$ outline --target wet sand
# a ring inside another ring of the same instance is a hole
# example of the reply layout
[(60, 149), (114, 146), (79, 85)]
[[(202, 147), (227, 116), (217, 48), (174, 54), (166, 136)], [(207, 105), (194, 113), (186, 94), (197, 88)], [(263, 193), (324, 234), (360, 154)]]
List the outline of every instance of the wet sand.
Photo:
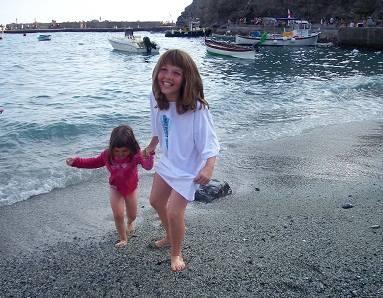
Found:
[[(152, 173), (142, 175), (140, 189), (139, 219), (136, 233), (126, 248), (117, 251), (113, 246), (117, 238), (108, 201), (108, 188), (105, 177), (58, 190), (13, 205), (0, 208), (1, 296), (8, 297), (119, 297), (123, 296), (166, 297), (216, 297), (382, 297), (383, 291), (383, 122), (358, 122), (315, 129), (298, 136), (264, 142), (224, 145), (215, 173), (215, 178), (228, 181), (233, 191), (232, 195), (219, 199), (210, 204), (194, 202), (188, 206), (186, 217), (186, 233), (184, 255), (189, 268), (181, 273), (171, 273), (168, 251), (151, 249), (147, 245), (162, 234), (159, 221), (147, 201), (151, 183)], [(353, 208), (341, 208), (345, 203), (352, 204)]]

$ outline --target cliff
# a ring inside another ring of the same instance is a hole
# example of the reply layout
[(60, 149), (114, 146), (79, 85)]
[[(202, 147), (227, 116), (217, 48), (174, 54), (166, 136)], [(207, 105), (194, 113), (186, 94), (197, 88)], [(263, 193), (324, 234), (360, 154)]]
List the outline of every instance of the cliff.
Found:
[(383, 19), (383, 0), (291, 0), (197, 0), (193, 0), (192, 4), (188, 5), (177, 21), (178, 25), (188, 24), (190, 18), (199, 18), (202, 26), (220, 25), (225, 24), (230, 20), (234, 22), (241, 18), (245, 17), (248, 21), (256, 17), (286, 17), (288, 8), (294, 17), (301, 17), (309, 20), (312, 22), (320, 22), (321, 18), (325, 18), (328, 20), (333, 17), (347, 22), (351, 20), (357, 21), (371, 16), (376, 19)]

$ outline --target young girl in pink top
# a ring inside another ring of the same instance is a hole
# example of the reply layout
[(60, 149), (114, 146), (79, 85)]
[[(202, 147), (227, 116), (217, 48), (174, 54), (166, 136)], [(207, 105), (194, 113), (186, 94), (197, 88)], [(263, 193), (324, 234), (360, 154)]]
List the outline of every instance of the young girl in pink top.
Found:
[[(115, 246), (119, 248), (127, 245), (128, 238), (134, 231), (134, 223), (137, 213), (137, 197), (138, 175), (137, 165), (141, 164), (144, 169), (149, 170), (153, 167), (153, 159), (154, 151), (150, 154), (141, 152), (132, 130), (128, 125), (121, 125), (113, 129), (110, 139), (109, 148), (103, 151), (99, 156), (91, 158), (79, 158), (81, 157), (69, 158), (66, 161), (67, 165), (79, 168), (98, 168), (106, 166), (110, 173), (109, 181), (110, 187), (110, 202), (113, 213), (116, 228), (119, 236), (119, 240)], [(127, 220), (127, 232), (124, 223), (124, 208), (126, 208)]]

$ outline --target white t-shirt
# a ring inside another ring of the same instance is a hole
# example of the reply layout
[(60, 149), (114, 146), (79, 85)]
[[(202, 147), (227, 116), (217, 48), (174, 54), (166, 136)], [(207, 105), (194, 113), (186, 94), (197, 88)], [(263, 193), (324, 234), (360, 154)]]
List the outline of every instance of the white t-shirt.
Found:
[(189, 201), (193, 201), (198, 185), (193, 182), (194, 179), (205, 164), (208, 158), (218, 155), (220, 149), (217, 137), (214, 131), (213, 123), (211, 115), (207, 107), (200, 108), (201, 104), (199, 103), (196, 111), (189, 111), (183, 114), (177, 114), (176, 102), (170, 102), (169, 110), (159, 110), (153, 94), (151, 94), (150, 99), (152, 136), (158, 136), (161, 150), (160, 158), (155, 168), (156, 172), (168, 183), (170, 187), (176, 191)]

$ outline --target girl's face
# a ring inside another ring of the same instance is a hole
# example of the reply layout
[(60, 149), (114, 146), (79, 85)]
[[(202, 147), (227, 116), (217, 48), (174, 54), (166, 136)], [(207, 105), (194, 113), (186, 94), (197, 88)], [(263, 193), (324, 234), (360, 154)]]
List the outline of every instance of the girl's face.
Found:
[(170, 64), (166, 64), (161, 67), (158, 73), (157, 79), (161, 92), (166, 96), (167, 100), (172, 102), (176, 101), (180, 94), (182, 85), (184, 79), (183, 70), (179, 67)]
[(124, 159), (128, 157), (130, 153), (128, 147), (117, 147), (113, 148), (113, 155), (115, 159)]

